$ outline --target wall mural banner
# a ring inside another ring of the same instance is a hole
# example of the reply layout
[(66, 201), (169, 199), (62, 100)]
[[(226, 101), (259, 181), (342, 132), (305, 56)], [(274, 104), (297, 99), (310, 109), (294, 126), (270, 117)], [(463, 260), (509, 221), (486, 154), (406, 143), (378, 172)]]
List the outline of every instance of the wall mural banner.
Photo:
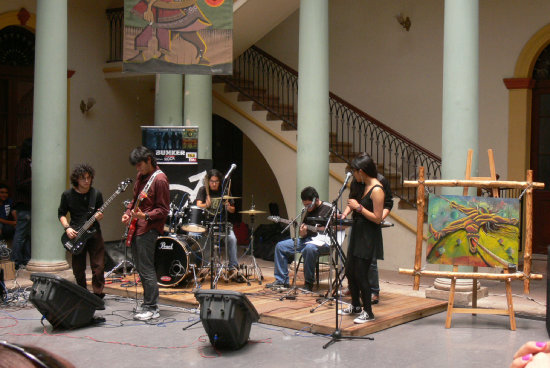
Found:
[(124, 9), (123, 71), (146, 73), (194, 74), (232, 74), (233, 38), (233, 1), (229, 0), (124, 0)]
[(430, 194), (429, 198), (428, 219), (429, 233), (427, 251), (427, 263), (439, 264), (490, 267), (508, 267), (509, 263), (517, 265), (518, 257), (520, 226), (520, 200), (513, 198), (503, 198), (436, 195)]
[(142, 144), (153, 151), (158, 164), (197, 164), (198, 156), (198, 127), (184, 126), (142, 126)]

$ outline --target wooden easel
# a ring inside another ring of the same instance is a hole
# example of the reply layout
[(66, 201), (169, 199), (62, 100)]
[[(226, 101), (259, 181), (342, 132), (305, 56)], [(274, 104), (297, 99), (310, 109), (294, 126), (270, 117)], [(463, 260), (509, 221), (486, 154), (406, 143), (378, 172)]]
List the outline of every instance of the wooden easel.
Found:
[[(449, 294), (446, 328), (450, 328), (452, 319), (452, 313), (493, 314), (504, 314), (509, 316), (511, 329), (516, 330), (515, 319), (511, 289), (511, 280), (524, 280), (524, 293), (529, 294), (529, 280), (542, 280), (542, 274), (531, 274), (532, 230), (532, 201), (533, 189), (544, 189), (544, 183), (532, 182), (533, 174), (532, 170), (527, 171), (527, 180), (523, 182), (511, 181), (497, 181), (491, 149), (489, 155), (491, 170), (491, 177), (471, 177), (471, 152), (468, 153), (469, 161), (466, 176), (469, 180), (425, 180), (424, 167), (419, 167), (418, 181), (404, 181), (404, 187), (417, 187), (417, 230), (414, 269), (399, 269), (400, 273), (414, 276), (413, 290), (419, 290), (420, 279), (421, 275), (436, 277), (451, 278), (451, 290)], [(458, 266), (453, 266), (453, 271), (434, 271), (422, 270), (422, 252), (425, 199), (424, 194), (426, 186), (439, 187), (463, 187), (466, 194), (469, 187), (484, 188), (489, 188), (493, 191), (493, 195), (498, 196), (498, 188), (515, 188), (525, 190), (525, 210), (524, 267), (523, 272), (516, 271), (512, 273), (506, 268), (502, 274), (476, 272), (477, 268), (472, 272), (458, 272)], [(477, 309), (477, 279), (485, 279), (505, 281), (508, 309)], [(454, 297), (457, 279), (474, 279), (472, 308), (454, 308)]]
[[(516, 330), (516, 324), (512, 297), (511, 282), (510, 278), (505, 280), (505, 285), (507, 300), (507, 309), (481, 309), (477, 308), (477, 278), (473, 278), (472, 287), (472, 308), (460, 308), (454, 307), (454, 303), (456, 283), (457, 278), (452, 276), (451, 281), (445, 327), (450, 328), (451, 326), (453, 313), (492, 314), (504, 314), (509, 316), (511, 330)], [(467, 158), (465, 180), (488, 181), (497, 181), (493, 150), (489, 148), (488, 153), (490, 173), (490, 177), (471, 177), (471, 170), (473, 155), (473, 150), (469, 148)], [(491, 188), (493, 197), (498, 198), (500, 193), (497, 187)], [(463, 187), (463, 196), (468, 196), (468, 187)], [(458, 272), (458, 266), (453, 264), (453, 272)], [(474, 265), (473, 270), (474, 274), (478, 272), (478, 267)], [(478, 188), (477, 195), (481, 195), (481, 188)], [(508, 269), (504, 269), (503, 272), (508, 274)]]

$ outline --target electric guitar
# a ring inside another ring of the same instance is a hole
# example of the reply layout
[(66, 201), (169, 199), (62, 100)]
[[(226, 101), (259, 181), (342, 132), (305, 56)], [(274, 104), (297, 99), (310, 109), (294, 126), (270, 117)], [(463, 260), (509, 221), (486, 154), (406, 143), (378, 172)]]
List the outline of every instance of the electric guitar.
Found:
[[(319, 232), (324, 231), (324, 228), (320, 229), (318, 226), (303, 224), (309, 230), (318, 234), (306, 243), (314, 244), (318, 246), (322, 246), (326, 244), (330, 246), (330, 236), (327, 234), (322, 234)], [(268, 216), (267, 219), (276, 223), (290, 224), (291, 220), (284, 219), (278, 216)], [(338, 230), (336, 235), (337, 240), (340, 245), (343, 243), (345, 236), (345, 230)]]
[(90, 229), (93, 224), (95, 223), (96, 219), (95, 215), (99, 212), (103, 213), (106, 208), (120, 193), (124, 192), (132, 180), (130, 179), (126, 179), (119, 184), (116, 191), (108, 198), (97, 212), (87, 220), (85, 224), (79, 229), (76, 237), (70, 240), (65, 231), (62, 235), (61, 240), (63, 246), (74, 255), (78, 255), (83, 251), (84, 247), (89, 239), (96, 233), (96, 229)]
[[(126, 238), (125, 243), (127, 247), (130, 247), (136, 228), (137, 221), (138, 219), (136, 217), (132, 216), (130, 221), (129, 222), (125, 231), (124, 237)], [(132, 211), (134, 211), (138, 208), (141, 203), (143, 199), (147, 198), (147, 193), (143, 190), (138, 196), (133, 207)]]

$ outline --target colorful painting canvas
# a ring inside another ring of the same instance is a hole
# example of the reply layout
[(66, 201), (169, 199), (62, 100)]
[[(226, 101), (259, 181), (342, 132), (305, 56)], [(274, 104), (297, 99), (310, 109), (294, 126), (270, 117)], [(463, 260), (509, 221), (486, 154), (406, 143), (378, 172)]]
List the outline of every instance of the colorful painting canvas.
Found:
[(429, 198), (427, 263), (489, 267), (506, 267), (510, 264), (518, 264), (518, 259), (520, 224), (520, 203), (518, 199), (512, 198), (505, 198), (435, 195), (431, 194)]

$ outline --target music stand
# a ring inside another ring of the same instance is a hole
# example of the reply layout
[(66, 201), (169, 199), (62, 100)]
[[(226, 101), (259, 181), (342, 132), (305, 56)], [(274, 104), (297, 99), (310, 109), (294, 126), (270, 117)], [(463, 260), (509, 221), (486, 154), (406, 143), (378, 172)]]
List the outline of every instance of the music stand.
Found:
[[(301, 218), (304, 213), (307, 209), (305, 206), (300, 213), (292, 220), (289, 223), (285, 229), (283, 229), (281, 233), (283, 233), (293, 225), (295, 226), (294, 231), (294, 258), (298, 251), (297, 251), (299, 235), (299, 230), (302, 223), (302, 218), (299, 222), (295, 221), (300, 217)], [(298, 263), (294, 260), (294, 273), (293, 278), (292, 285), (290, 289), (286, 294), (279, 298), (280, 301), (287, 299), (292, 300), (296, 299), (297, 293), (298, 288), (303, 292), (311, 293), (309, 290), (301, 289), (296, 286), (296, 281), (298, 270)], [(292, 230), (291, 232), (291, 238), (292, 236)]]

